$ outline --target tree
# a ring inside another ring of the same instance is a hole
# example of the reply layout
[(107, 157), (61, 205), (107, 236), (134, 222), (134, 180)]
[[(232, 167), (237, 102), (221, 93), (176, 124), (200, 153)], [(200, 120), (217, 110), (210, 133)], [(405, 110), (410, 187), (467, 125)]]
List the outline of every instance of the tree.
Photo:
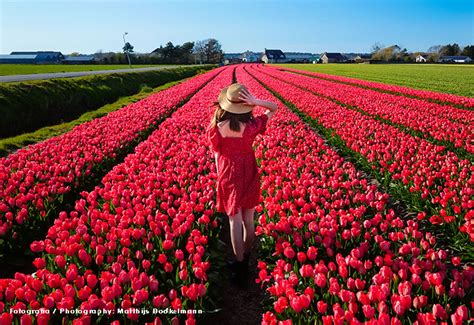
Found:
[(454, 43), (455, 44), (448, 44), (444, 46), (440, 49), (439, 54), (442, 56), (455, 56), (460, 54), (461, 52), (461, 50), (458, 44)]
[(210, 38), (206, 44), (205, 50), (207, 61), (207, 63), (218, 63), (222, 61), (223, 57), (223, 51), (222, 51), (220, 43), (215, 39)]
[(432, 63), (440, 61), (439, 60), (440, 56), (438, 52), (432, 52), (434, 53), (430, 53), (428, 58), (427, 61)]
[(160, 57), (162, 61), (162, 63), (171, 63), (172, 58), (175, 56), (175, 47), (171, 41), (170, 41), (166, 43), (165, 47), (164, 47), (160, 45), (160, 48), (156, 50), (156, 52)]
[(170, 63), (183, 64), (195, 62), (192, 57), (192, 53), (194, 45), (194, 42), (186, 42), (181, 45), (182, 46), (178, 45), (174, 46), (172, 42), (168, 42), (164, 47), (162, 45), (158, 48), (153, 51), (152, 53), (156, 54), (155, 59), (157, 58), (160, 63)]
[(388, 62), (391, 61), (402, 61), (406, 59), (407, 54), (407, 50), (405, 49), (401, 49), (401, 47), (397, 45), (392, 46), (380, 49), (376, 52), (372, 54), (372, 58), (376, 60), (380, 60)]
[(193, 60), (192, 55), (194, 46), (194, 42), (185, 42), (180, 46), (179, 51), (180, 57), (182, 61), (182, 63), (193, 63)]
[(133, 53), (133, 49), (134, 47), (128, 42), (126, 42), (123, 48), (123, 51), (127, 58), (129, 65), (131, 65), (130, 53)]
[(196, 62), (199, 62), (201, 65), (205, 60), (205, 48), (206, 40), (198, 40), (200, 41), (196, 41), (194, 45), (193, 52), (195, 56)]
[(222, 61), (223, 57), (223, 52), (220, 43), (215, 39), (212, 38), (196, 42), (193, 50), (196, 56), (200, 63), (218, 63)]
[(126, 42), (123, 48), (123, 52), (125, 53), (129, 52), (127, 53), (131, 53), (133, 52), (133, 48), (135, 48), (128, 42)]
[(442, 47), (442, 45), (434, 45), (430, 47), (429, 47), (427, 51), (429, 53), (439, 53)]
[(474, 45), (470, 45), (465, 47), (464, 48), (461, 54), (465, 56), (467, 56), (471, 58), (472, 59), (474, 59)]
[(378, 52), (384, 47), (381, 43), (377, 42), (376, 43), (372, 45), (371, 49), (371, 53), (374, 54)]

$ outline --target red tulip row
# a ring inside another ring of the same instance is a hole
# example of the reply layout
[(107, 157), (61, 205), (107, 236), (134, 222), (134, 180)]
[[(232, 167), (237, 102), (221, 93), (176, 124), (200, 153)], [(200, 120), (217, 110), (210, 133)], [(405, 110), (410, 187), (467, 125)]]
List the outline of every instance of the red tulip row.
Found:
[(365, 87), (410, 97), (414, 97), (425, 100), (433, 101), (470, 108), (474, 108), (474, 98), (470, 98), (451, 94), (441, 93), (423, 90), (419, 90), (407, 87), (400, 86), (352, 78), (319, 73), (287, 68), (280, 68), (283, 70), (293, 71), (299, 73), (314, 76), (321, 78), (350, 84), (361, 87)]
[(384, 119), (395, 126), (401, 126), (422, 133), (422, 137), (429, 139), (431, 138), (449, 144), (456, 148), (463, 148), (470, 153), (474, 153), (474, 111), (463, 110), (452, 107), (438, 105), (441, 111), (437, 112), (430, 106), (437, 106), (432, 103), (428, 106), (426, 102), (413, 99), (356, 87), (301, 75), (280, 71), (274, 68), (265, 67), (258, 70), (271, 76), (293, 84), (310, 91), (336, 100), (345, 105), (349, 105), (367, 113), (371, 116)]
[[(352, 164), (345, 161), (294, 114), (281, 104), (281, 108), (269, 124), (264, 138), (257, 143), (256, 152), (262, 172), (262, 192), (265, 203), (256, 210), (262, 213), (258, 219), (257, 234), (260, 238), (263, 250), (262, 259), (258, 261), (259, 275), (257, 282), (266, 288), (272, 302), (262, 317), (262, 324), (322, 323), (327, 324), (360, 323), (366, 321), (370, 324), (400, 324), (407, 321), (422, 324), (450, 320), (455, 324), (461, 324), (470, 318), (468, 297), (472, 292), (474, 268), (460, 265), (459, 257), (448, 258), (446, 251), (434, 248), (436, 241), (430, 234), (420, 231), (417, 221), (404, 221), (387, 207), (389, 196), (381, 192), (358, 172)], [(274, 97), (249, 75), (237, 69), (237, 79), (259, 98), (276, 101)]]
[(115, 164), (117, 157), (130, 150), (175, 109), (200, 88), (221, 72), (220, 68), (196, 77), (111, 113), (104, 117), (77, 126), (69, 132), (20, 150), (0, 160), (0, 238), (5, 241), (0, 251), (6, 250), (9, 245), (14, 248), (18, 244), (17, 239), (26, 233), (38, 228), (38, 224), (44, 224), (44, 221), (56, 216), (66, 195), (73, 192), (78, 193), (83, 185)]
[[(433, 215), (429, 216), (430, 224), (438, 228), (445, 225), (444, 230), (448, 236), (459, 236), (459, 230), (468, 236), (461, 236), (465, 240), (469, 237), (474, 242), (474, 166), (468, 159), (460, 160), (455, 154), (427, 141), (405, 133), (391, 126), (383, 124), (356, 111), (345, 108), (329, 100), (314, 95), (285, 82), (270, 77), (256, 70), (251, 70), (254, 76), (294, 105), (306, 116), (316, 120), (322, 132), (336, 144), (353, 155), (385, 185), (391, 193), (397, 196), (419, 213), (417, 218), (424, 219), (427, 215), (425, 210)], [(469, 245), (456, 248), (469, 249)]]
[[(173, 316), (153, 314), (153, 309), (202, 309), (209, 283), (208, 278), (210, 267), (208, 247), (218, 238), (213, 203), (215, 195), (214, 182), (215, 170), (204, 134), (209, 118), (207, 109), (223, 88), (232, 82), (233, 69), (227, 68), (167, 119), (120, 164), (113, 168), (93, 191), (81, 193), (83, 198), (76, 201), (74, 210), (68, 213), (62, 211), (49, 230), (46, 239), (31, 243), (31, 250), (42, 255), (33, 261), (38, 270), (32, 275), (16, 274), (14, 279), (0, 280), (0, 324), (8, 324), (19, 317), (24, 324), (31, 323), (32, 316), (19, 314), (21, 310), (39, 311), (36, 321), (41, 324), (63, 321), (79, 324), (131, 320), (162, 322), (170, 322)], [(55, 310), (81, 310), (82, 314), (51, 314)], [(187, 314), (186, 324), (195, 324), (195, 315)], [(102, 310), (101, 318), (86, 312)], [(179, 320), (174, 316), (173, 325)], [(140, 311), (151, 312), (148, 316)]]

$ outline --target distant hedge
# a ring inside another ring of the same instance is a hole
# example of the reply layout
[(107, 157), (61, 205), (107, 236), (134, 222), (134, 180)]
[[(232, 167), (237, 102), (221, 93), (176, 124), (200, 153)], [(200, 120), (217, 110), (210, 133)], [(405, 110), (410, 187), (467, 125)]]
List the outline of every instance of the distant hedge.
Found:
[(0, 138), (10, 137), (32, 131), (42, 127), (73, 120), (85, 112), (115, 101), (120, 97), (137, 93), (143, 86), (156, 87), (169, 82), (193, 76), (203, 70), (208, 70), (214, 67), (213, 65), (185, 67), (142, 72), (115, 73), (74, 78), (65, 78), (24, 82), (6, 83), (0, 84)]

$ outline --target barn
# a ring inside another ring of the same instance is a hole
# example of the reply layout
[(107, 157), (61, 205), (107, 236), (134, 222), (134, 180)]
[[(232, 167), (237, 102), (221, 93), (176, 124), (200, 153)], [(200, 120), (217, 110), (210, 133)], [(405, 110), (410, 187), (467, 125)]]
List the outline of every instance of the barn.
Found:
[(93, 55), (82, 55), (78, 56), (66, 56), (62, 61), (63, 64), (93, 64), (95, 63), (95, 59)]
[(13, 56), (20, 55), (36, 55), (35, 62), (36, 63), (42, 63), (40, 64), (49, 63), (60, 63), (64, 59), (64, 55), (60, 52), (50, 51), (38, 51), (34, 52), (12, 52), (9, 54)]
[(472, 61), (472, 60), (470, 57), (466, 56), (444, 56), (439, 59), (439, 62), (446, 63), (468, 63)]

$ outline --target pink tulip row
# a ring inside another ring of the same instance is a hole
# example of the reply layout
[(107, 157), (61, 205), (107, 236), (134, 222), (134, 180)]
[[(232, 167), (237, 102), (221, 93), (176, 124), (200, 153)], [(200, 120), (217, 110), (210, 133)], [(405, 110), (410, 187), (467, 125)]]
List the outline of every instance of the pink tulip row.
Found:
[[(425, 102), (413, 99), (356, 87), (301, 75), (280, 71), (274, 68), (265, 67), (258, 70), (281, 80), (286, 81), (315, 93), (334, 99), (344, 104), (353, 106), (367, 113), (371, 116), (385, 119), (393, 123), (422, 133), (429, 138), (451, 143), (457, 148), (463, 148), (474, 154), (474, 112)], [(437, 113), (431, 106), (439, 106), (441, 111)]]
[(381, 83), (346, 77), (319, 73), (287, 68), (283, 68), (280, 70), (286, 70), (318, 77), (330, 80), (352, 84), (358, 86), (366, 87), (384, 91), (411, 97), (416, 97), (422, 99), (463, 106), (469, 108), (474, 108), (474, 98), (470, 98), (451, 94), (441, 93), (423, 90), (419, 90), (407, 87)]
[[(270, 77), (256, 70), (250, 70), (254, 76), (294, 105), (302, 112), (313, 119), (326, 130), (329, 136), (336, 135), (345, 142), (345, 147), (363, 157), (362, 162), (395, 193), (414, 209), (420, 211), (427, 210), (430, 223), (436, 226), (446, 225), (445, 230), (450, 235), (458, 235), (460, 229), (465, 234), (464, 239), (474, 241), (474, 166), (468, 159), (460, 160), (455, 154), (429, 142), (405, 133), (391, 126), (383, 124), (358, 112), (343, 107), (329, 100), (311, 94), (292, 85)], [(417, 217), (422, 220), (428, 215), (424, 212), (420, 212)]]
[[(417, 221), (404, 221), (387, 207), (389, 196), (379, 191), (362, 176), (351, 163), (345, 161), (294, 114), (280, 104), (280, 110), (271, 121), (263, 139), (256, 146), (256, 155), (261, 163), (264, 204), (256, 209), (262, 213), (258, 219), (257, 234), (262, 239), (263, 259), (258, 261), (259, 275), (257, 280), (270, 296), (272, 303), (262, 317), (262, 324), (287, 324), (298, 323), (304, 318), (304, 323), (355, 324), (366, 322), (370, 324), (400, 324), (404, 322), (423, 324), (450, 320), (455, 324), (462, 324), (469, 319), (468, 297), (474, 281), (474, 268), (460, 265), (459, 257), (449, 257), (446, 251), (434, 248), (436, 238), (420, 230)], [(278, 101), (242, 69), (237, 69), (237, 79), (244, 84), (258, 97), (273, 101)]]
[[(181, 103), (223, 70), (217, 69), (150, 96), (138, 102), (129, 105), (104, 117), (77, 126), (69, 132), (20, 150), (0, 160), (0, 237), (11, 242), (15, 247), (15, 239), (22, 235), (22, 231), (31, 231), (36, 223), (40, 223), (49, 218), (56, 217), (57, 210), (65, 195), (73, 191), (77, 191), (85, 181), (93, 179), (94, 175), (107, 165), (114, 164), (115, 158), (164, 119)], [(26, 224), (32, 229), (27, 230)]]
[[(53, 316), (43, 312), (36, 319), (39, 325), (63, 320), (77, 324), (91, 324), (100, 321), (116, 324), (118, 320), (153, 321), (157, 324), (172, 321), (170, 315), (143, 315), (133, 310), (174, 309), (201, 309), (207, 292), (210, 266), (208, 247), (217, 237), (217, 220), (214, 213), (215, 181), (215, 170), (204, 134), (209, 118), (208, 108), (222, 88), (232, 83), (233, 69), (227, 68), (167, 119), (120, 164), (113, 168), (93, 191), (81, 193), (83, 198), (76, 201), (74, 210), (68, 213), (62, 211), (49, 230), (46, 239), (31, 243), (31, 250), (42, 255), (33, 261), (37, 269), (35, 275), (16, 274), (14, 279), (0, 280), (0, 324), (9, 324), (19, 318), (26, 324), (31, 323), (31, 315), (23, 315), (10, 311), (23, 310), (51, 311), (55, 309), (107, 310), (112, 312), (112, 316), (99, 318), (89, 315)], [(188, 313), (185, 324), (195, 324), (195, 315)], [(118, 315), (117, 307), (130, 312)], [(172, 324), (179, 320), (175, 317)]]

